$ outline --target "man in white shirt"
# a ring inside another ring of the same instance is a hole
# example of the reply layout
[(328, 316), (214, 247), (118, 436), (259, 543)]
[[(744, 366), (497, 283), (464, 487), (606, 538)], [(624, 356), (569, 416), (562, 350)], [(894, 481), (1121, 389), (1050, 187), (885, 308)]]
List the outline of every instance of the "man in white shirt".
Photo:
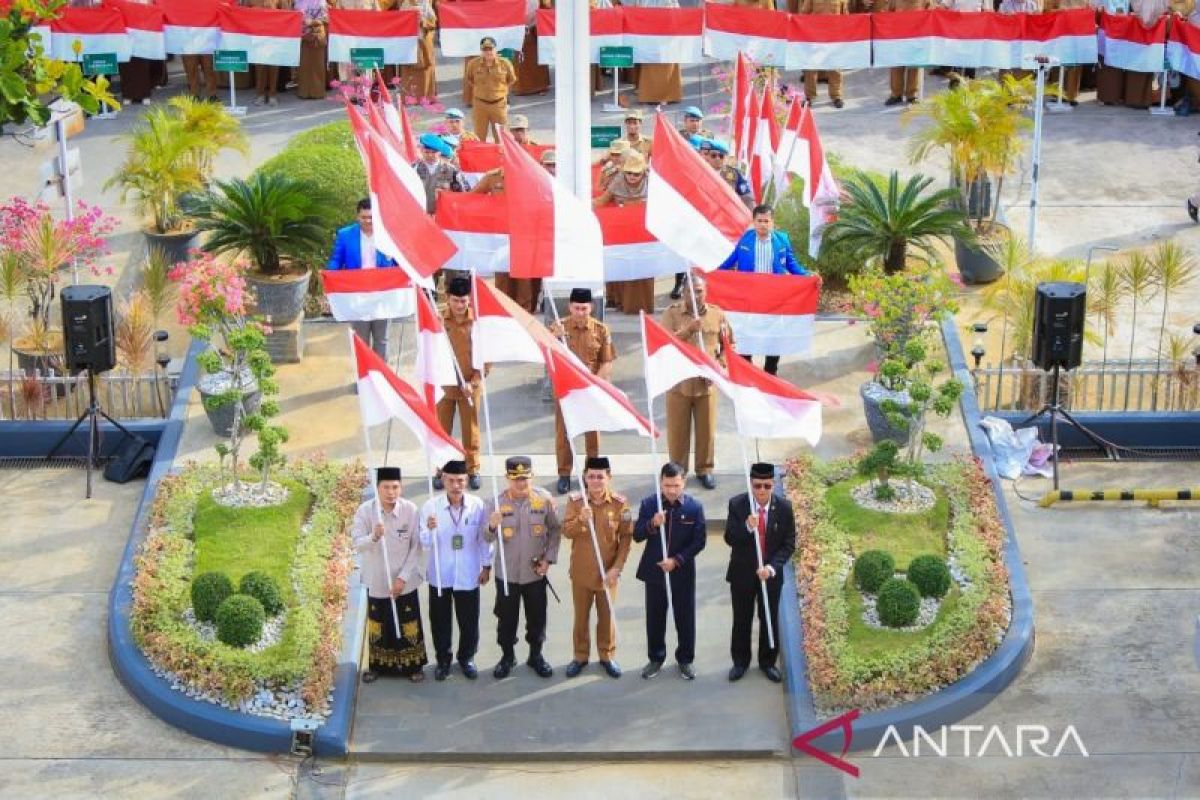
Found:
[(451, 460), (443, 466), (441, 476), (446, 492), (428, 499), (421, 508), (420, 517), (424, 522), (419, 537), (427, 556), (429, 616), (437, 664), (434, 674), (435, 680), (443, 681), (449, 676), (451, 668), (453, 624), (458, 621), (459, 641), (456, 657), (464, 676), (473, 681), (478, 673), (473, 660), (478, 648), (479, 634), (480, 586), (487, 584), (491, 576), (492, 546), (481, 536), (481, 528), (485, 524), (484, 505), (480, 498), (465, 493), (468, 479), (468, 469), (465, 460)]

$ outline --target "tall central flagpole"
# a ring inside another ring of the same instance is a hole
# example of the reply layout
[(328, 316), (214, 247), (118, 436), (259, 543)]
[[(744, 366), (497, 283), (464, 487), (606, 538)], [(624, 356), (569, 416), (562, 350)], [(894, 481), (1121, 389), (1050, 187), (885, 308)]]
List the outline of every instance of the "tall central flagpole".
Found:
[[(764, 619), (770, 647), (775, 649), (775, 640), (770, 611), (768, 589), (765, 581), (758, 578), (764, 607)], [(744, 437), (739, 435), (738, 438), (741, 450), (743, 465), (743, 471), (746, 477), (748, 502), (753, 512), (753, 489), (750, 476), (750, 467)], [(758, 569), (763, 569), (764, 565), (762, 548), (757, 530), (752, 533), (756, 554)]]
[[(490, 413), (487, 384), (486, 369), (480, 369), (480, 376), (482, 409), (484, 413), (484, 429), (489, 461), (491, 465), (491, 479), (494, 508), (499, 511), (499, 494)], [(505, 596), (509, 595), (503, 538), (497, 537), (497, 547), (499, 558), (501, 585), (502, 591)], [(475, 285), (476, 275), (472, 268), (470, 275), (472, 290), (472, 304), (474, 309), (478, 309), (478, 302), (475, 293)]]
[(557, 179), (563, 182), (580, 199), (591, 200), (590, 137), (591, 119), (590, 49), (589, 45), (590, 21), (588, 3), (575, 1), (555, 3), (557, 37), (556, 38), (555, 77), (556, 92), (555, 113), (555, 144), (557, 156)]
[[(645, 335), (645, 311), (639, 311), (643, 350), (643, 376), (647, 394), (648, 419), (651, 426), (650, 444), (653, 462), (657, 466), (659, 460), (655, 434), (653, 408), (653, 397), (650, 392), (647, 369), (648, 361), (648, 347)], [(665, 572), (664, 576), (668, 606), (668, 618), (673, 619), (673, 602), (670, 572)], [(652, 479), (655, 485), (655, 496), (658, 512), (663, 514), (662, 496), (658, 486), (658, 476), (656, 471), (652, 469)], [(666, 536), (664, 519), (664, 524), (659, 526), (659, 534), (661, 549), (664, 560), (668, 557), (668, 545)]]

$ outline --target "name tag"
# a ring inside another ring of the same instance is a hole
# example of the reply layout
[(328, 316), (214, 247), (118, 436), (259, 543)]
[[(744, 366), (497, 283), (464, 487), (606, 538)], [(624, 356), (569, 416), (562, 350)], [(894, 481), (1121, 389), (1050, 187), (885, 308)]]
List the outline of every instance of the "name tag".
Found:
[(454, 534), (452, 537), (452, 549), (456, 551), (463, 549), (464, 543), (464, 537), (460, 534)]

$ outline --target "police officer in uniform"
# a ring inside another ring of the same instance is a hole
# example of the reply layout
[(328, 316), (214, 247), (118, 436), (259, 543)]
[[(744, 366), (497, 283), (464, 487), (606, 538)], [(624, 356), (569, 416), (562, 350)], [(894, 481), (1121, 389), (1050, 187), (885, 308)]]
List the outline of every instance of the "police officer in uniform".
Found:
[(545, 637), (547, 606), (547, 571), (556, 562), (560, 539), (560, 524), (552, 496), (544, 489), (532, 486), (531, 458), (523, 456), (506, 458), (507, 488), (497, 499), (487, 501), (488, 524), (484, 537), (488, 543), (499, 541), (504, 553), (497, 582), (505, 582), (507, 586), (497, 586), (494, 612), (498, 620), (497, 635), (503, 654), (493, 671), (495, 679), (507, 678), (516, 662), (515, 650), (520, 609), (524, 606), (526, 638), (530, 652), (526, 663), (542, 678), (552, 677), (553, 670), (542, 654)]
[[(551, 327), (552, 333), (563, 341), (568, 347), (592, 373), (605, 380), (610, 378), (615, 354), (608, 326), (591, 316), (593, 296), (591, 290), (586, 288), (574, 288), (569, 295), (569, 315), (565, 322), (556, 322)], [(570, 489), (570, 476), (573, 471), (571, 447), (567, 437), (561, 410), (556, 407), (555, 425), (556, 433), (556, 452), (558, 473), (557, 492), (565, 495)], [(590, 431), (585, 434), (587, 457), (593, 458), (599, 455), (599, 434), (595, 431)]]
[[(629, 554), (632, 541), (632, 513), (626, 498), (612, 491), (610, 461), (605, 457), (587, 458), (583, 475), (586, 493), (573, 492), (564, 512), (563, 536), (572, 541), (569, 573), (571, 578), (574, 612), (573, 659), (566, 669), (567, 678), (576, 677), (589, 661), (591, 646), (589, 627), (592, 605), (596, 605), (597, 615), (596, 628), (597, 648), (600, 664), (610, 677), (619, 678), (623, 672), (614, 658), (616, 647), (616, 626), (608, 599), (616, 600), (617, 584)], [(598, 565), (588, 522), (593, 523), (602, 566)], [(601, 569), (604, 573), (603, 585), (600, 577)]]
[(687, 141), (696, 136), (707, 138), (712, 138), (713, 134), (707, 129), (702, 126), (704, 116), (702, 111), (697, 106), (689, 106), (683, 110), (683, 125), (678, 129)]
[(720, 175), (749, 209), (753, 208), (755, 204), (750, 184), (743, 174), (734, 166), (727, 163), (726, 159), (729, 154), (728, 147), (723, 143), (715, 139), (708, 138), (700, 140), (699, 149), (708, 164), (718, 171)]
[[(481, 140), (486, 140), (492, 124), (503, 126), (507, 125), (508, 99), (509, 91), (518, 79), (513, 64), (507, 59), (497, 54), (495, 38), (487, 36), (480, 41), (480, 55), (467, 62), (464, 71), (465, 94), (471, 96), (474, 133)], [(497, 134), (493, 133), (493, 138), (497, 140)]]

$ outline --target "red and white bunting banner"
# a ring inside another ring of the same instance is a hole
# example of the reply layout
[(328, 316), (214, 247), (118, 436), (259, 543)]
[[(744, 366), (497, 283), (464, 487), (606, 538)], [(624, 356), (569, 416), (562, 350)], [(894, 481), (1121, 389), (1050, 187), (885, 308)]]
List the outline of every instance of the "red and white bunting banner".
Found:
[(509, 249), (507, 199), (502, 195), (448, 192), (438, 193), (435, 221), (459, 249), (446, 264), (447, 268), (463, 270), (472, 269), (482, 275), (489, 276), (497, 272), (507, 272), (509, 264)]
[(209, 54), (219, 47), (221, 32), (218, 10), (222, 4), (216, 0), (155, 0), (164, 13), (164, 34), (166, 53), (180, 55)]
[(786, 68), (791, 69), (859, 69), (871, 66), (872, 29), (871, 16), (866, 14), (838, 15), (797, 15), (790, 15), (787, 37)]
[(299, 66), (300, 42), (303, 31), (303, 14), (298, 11), (229, 6), (222, 5), (218, 11), (221, 26), (220, 49), (247, 51), (249, 63), (276, 66)]
[(778, 275), (719, 270), (707, 275), (707, 299), (724, 310), (734, 331), (739, 352), (751, 355), (783, 355), (808, 353), (811, 348), (813, 327), (820, 291), (820, 279), (816, 276)]
[(160, 7), (121, 0), (105, 0), (103, 6), (115, 8), (121, 13), (130, 42), (130, 52), (132, 57), (154, 60), (162, 60), (166, 58), (164, 27), (164, 13)]
[(1166, 56), (1172, 70), (1196, 79), (1200, 80), (1200, 27), (1178, 18), (1172, 21), (1166, 48)]
[[(591, 9), (589, 16), (589, 62), (598, 64), (600, 47), (623, 46), (622, 8), (610, 8), (608, 9)], [(556, 12), (552, 9), (541, 9), (537, 11), (538, 57), (539, 64), (552, 65), (556, 64)]]
[(641, 279), (687, 271), (689, 263), (656, 239), (645, 227), (646, 204), (639, 203), (625, 206), (607, 206), (594, 209), (600, 223), (604, 249), (604, 278), (606, 282)]
[(933, 38), (927, 33), (932, 23), (931, 11), (902, 11), (870, 15), (872, 34), (872, 66), (883, 67), (925, 65), (933, 64)]
[(789, 15), (781, 11), (713, 3), (705, 3), (704, 38), (704, 52), (707, 56), (724, 60), (734, 60), (739, 52), (743, 52), (759, 66), (785, 66), (788, 50)]
[[(131, 44), (121, 12), (112, 7), (85, 8), (81, 7), (62, 8), (62, 15), (50, 22), (51, 33), (48, 54), (50, 58), (70, 62), (81, 61), (83, 55), (114, 53), (119, 62), (127, 62), (131, 55)], [(76, 53), (77, 43), (80, 49)]]
[(508, 362), (524, 362), (541, 363), (545, 360), (541, 348), (529, 332), (502, 304), (496, 295), (497, 291), (476, 274), (473, 280), (473, 305), (475, 320), (471, 330), (473, 367), (478, 370), (484, 369), (484, 365)]
[(703, 59), (704, 8), (650, 8), (622, 7), (623, 29), (623, 45), (633, 47), (633, 61), (638, 64), (653, 64), (672, 63), (685, 64), (700, 63)]
[[(473, 182), (477, 181), (485, 172), (501, 167), (501, 156), (498, 144), (489, 142), (462, 142), (458, 154), (460, 170)], [(524, 146), (526, 150), (534, 159), (539, 161), (544, 152), (555, 149), (553, 144), (530, 144)]]
[(1101, 37), (1099, 55), (1103, 56), (1107, 66), (1139, 72), (1154, 73), (1163, 71), (1166, 52), (1167, 17), (1161, 17), (1153, 27), (1146, 28), (1136, 15), (1115, 15), (1101, 12)]
[(1010, 15), (987, 12), (961, 12), (941, 10), (895, 12), (872, 15), (874, 46), (874, 66), (914, 67), (933, 64), (950, 64), (966, 67), (1015, 68), (1021, 64), (1023, 14)]
[(1098, 49), (1098, 37), (1094, 10), (1090, 8), (1080, 8), (1042, 14), (1023, 14), (1022, 43), (1021, 57), (1046, 55), (1058, 58), (1062, 64), (1092, 64), (1097, 61)]
[(495, 39), (499, 50), (508, 49), (521, 50), (524, 40), (526, 21), (526, 9), (525, 0), (488, 0), (488, 2), (446, 2), (438, 5), (440, 48), (443, 55), (449, 57), (478, 56), (482, 37), (490, 36)]
[(415, 293), (411, 280), (403, 270), (394, 267), (350, 270), (321, 270), (321, 280), (334, 319), (341, 322), (402, 318), (410, 316), (415, 312)]
[(389, 11), (358, 10), (330, 8), (328, 30), (328, 62), (351, 62), (351, 49), (364, 48), (378, 48), (383, 50), (385, 64), (411, 64), (417, 61), (419, 30), (419, 10), (406, 8)]

